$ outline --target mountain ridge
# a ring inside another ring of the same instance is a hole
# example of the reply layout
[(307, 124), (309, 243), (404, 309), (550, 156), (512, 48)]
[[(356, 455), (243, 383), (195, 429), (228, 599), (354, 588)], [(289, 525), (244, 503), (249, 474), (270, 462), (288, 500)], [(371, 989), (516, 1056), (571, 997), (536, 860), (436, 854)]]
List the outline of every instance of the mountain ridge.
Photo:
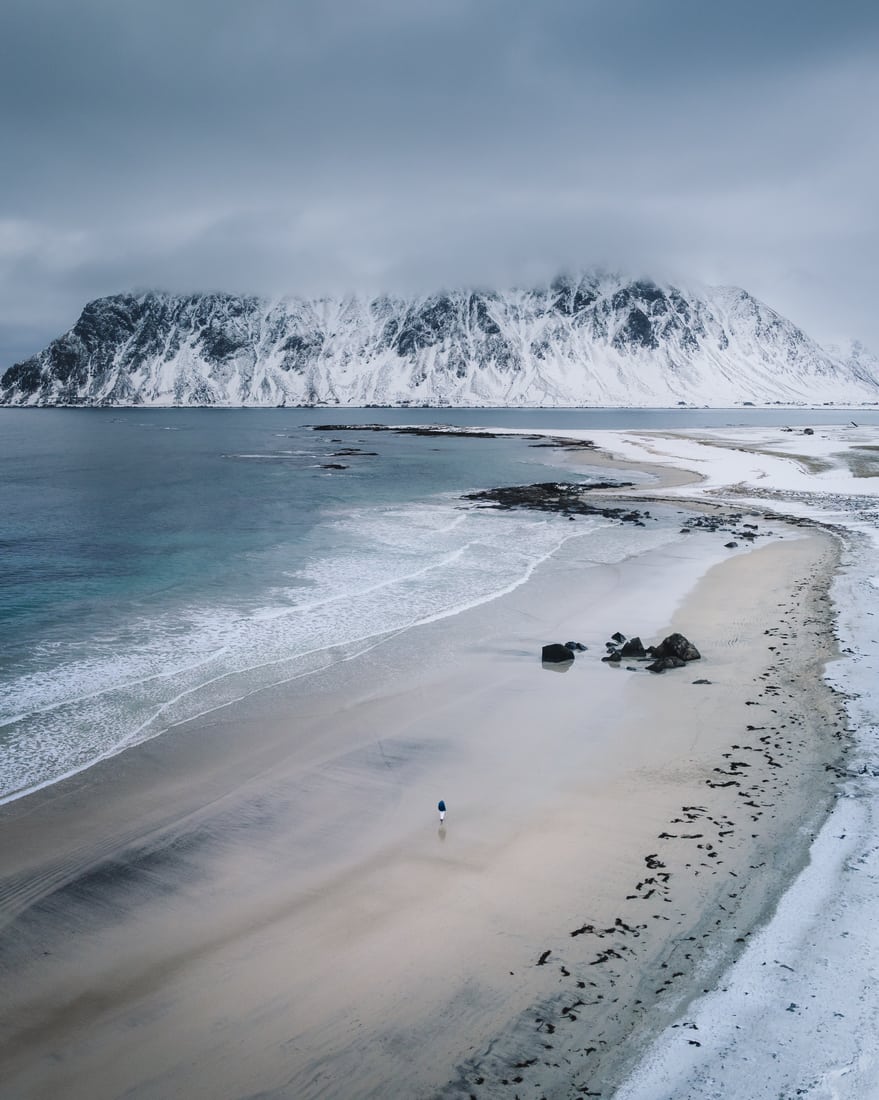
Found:
[(461, 289), (407, 298), (391, 295), (269, 299), (220, 293), (180, 294), (154, 290), (108, 296), (87, 303), (75, 325), (38, 354), (11, 367), (0, 376), (0, 405), (167, 406), (345, 406), (578, 407), (767, 404), (861, 404), (879, 401), (879, 361), (856, 341), (847, 349), (823, 349), (794, 324), (739, 287), (712, 287), (696, 292), (648, 281), (594, 273), (562, 276), (537, 288), (505, 291)]

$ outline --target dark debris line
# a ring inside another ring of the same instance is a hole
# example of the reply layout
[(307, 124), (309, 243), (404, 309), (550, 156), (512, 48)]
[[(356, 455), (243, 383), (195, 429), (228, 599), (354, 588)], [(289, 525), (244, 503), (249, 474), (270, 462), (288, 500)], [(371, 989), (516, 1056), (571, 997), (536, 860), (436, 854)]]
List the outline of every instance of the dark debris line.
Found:
[(583, 497), (592, 490), (617, 490), (631, 487), (633, 483), (623, 482), (603, 482), (581, 483), (546, 482), (528, 485), (501, 487), (464, 494), (464, 498), (481, 506), (507, 510), (521, 508), (549, 512), (556, 512), (570, 516), (600, 516), (645, 527), (644, 518), (650, 518), (650, 512), (640, 512), (629, 508), (589, 504)]

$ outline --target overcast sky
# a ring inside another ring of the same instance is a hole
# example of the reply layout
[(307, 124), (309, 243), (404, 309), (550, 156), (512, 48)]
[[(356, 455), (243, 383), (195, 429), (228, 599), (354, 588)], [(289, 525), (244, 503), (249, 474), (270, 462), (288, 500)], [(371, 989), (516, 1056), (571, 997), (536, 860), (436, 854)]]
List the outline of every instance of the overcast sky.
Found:
[(308, 294), (359, 291), (421, 292), (452, 285), (507, 286), (533, 284), (563, 270), (603, 267), (685, 283), (734, 283), (750, 290), (823, 342), (858, 336), (879, 353), (877, 250), (879, 243), (879, 4), (844, 0), (737, 0), (298, 0), (2, 0), (0, 15), (0, 369), (36, 351), (73, 324), (87, 299), (134, 288)]

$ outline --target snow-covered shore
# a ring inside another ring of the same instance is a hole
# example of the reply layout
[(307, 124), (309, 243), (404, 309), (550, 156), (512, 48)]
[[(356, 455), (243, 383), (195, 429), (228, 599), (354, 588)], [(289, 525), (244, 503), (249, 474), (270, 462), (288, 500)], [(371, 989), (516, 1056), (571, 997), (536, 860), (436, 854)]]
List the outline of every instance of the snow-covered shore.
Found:
[(716, 988), (689, 1006), (685, 1017), (661, 1033), (617, 1094), (617, 1100), (709, 1100), (750, 1100), (793, 1096), (858, 1100), (879, 1094), (875, 1037), (879, 1020), (879, 929), (875, 917), (879, 896), (879, 650), (875, 612), (879, 583), (876, 479), (879, 431), (853, 426), (815, 429), (813, 433), (745, 429), (661, 434), (591, 433), (598, 446), (627, 460), (660, 462), (699, 470), (702, 482), (662, 492), (666, 495), (758, 502), (782, 513), (810, 517), (835, 527), (844, 542), (842, 566), (831, 590), (842, 658), (828, 667), (826, 677), (845, 696), (853, 744), (839, 802), (811, 845), (809, 862), (763, 928)]

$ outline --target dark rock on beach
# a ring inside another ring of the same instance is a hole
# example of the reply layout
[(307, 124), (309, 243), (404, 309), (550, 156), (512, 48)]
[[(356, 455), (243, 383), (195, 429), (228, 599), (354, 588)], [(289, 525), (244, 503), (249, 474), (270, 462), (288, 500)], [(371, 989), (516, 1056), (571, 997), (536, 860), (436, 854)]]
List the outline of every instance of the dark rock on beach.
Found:
[(647, 655), (646, 651), (639, 637), (634, 637), (625, 641), (619, 652), (622, 658), (642, 658)]
[(572, 662), (575, 656), (573, 650), (566, 645), (558, 643), (552, 643), (542, 647), (542, 651), (541, 658), (544, 663), (557, 663)]
[(673, 633), (665, 638), (658, 646), (652, 647), (648, 652), (656, 658), (662, 658), (672, 656), (676, 657), (685, 662), (700, 659), (701, 655), (698, 650), (686, 637), (679, 633)]
[(658, 673), (673, 668), (685, 667), (686, 662), (682, 658), (671, 655), (655, 659), (651, 664), (646, 666), (647, 671)]

